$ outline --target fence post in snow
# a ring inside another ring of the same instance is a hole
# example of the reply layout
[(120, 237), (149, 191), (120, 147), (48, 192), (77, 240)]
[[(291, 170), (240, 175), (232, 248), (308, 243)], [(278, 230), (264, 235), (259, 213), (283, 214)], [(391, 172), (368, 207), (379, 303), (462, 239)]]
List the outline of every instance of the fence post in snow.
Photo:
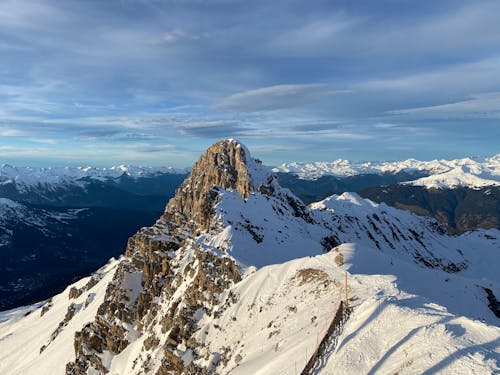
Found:
[(348, 290), (347, 275), (347, 271), (345, 271), (345, 287), (344, 285), (345, 289), (345, 304), (347, 310), (348, 308)]

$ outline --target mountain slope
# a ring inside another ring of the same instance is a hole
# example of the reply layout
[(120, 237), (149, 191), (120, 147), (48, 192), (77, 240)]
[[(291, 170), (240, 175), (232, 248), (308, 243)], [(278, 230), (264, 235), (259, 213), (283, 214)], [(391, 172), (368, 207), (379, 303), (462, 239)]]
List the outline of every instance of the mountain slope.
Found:
[[(117, 266), (117, 260), (110, 260), (110, 262), (91, 277), (84, 278), (72, 285), (67, 287), (65, 291), (46, 302), (0, 313), (0, 345), (8, 344), (8, 350), (3, 346), (0, 355), (0, 373), (5, 374), (23, 374), (27, 373), (48, 374), (63, 374), (65, 370), (65, 364), (74, 358), (73, 344), (75, 331), (79, 330), (85, 323), (93, 320), (97, 313), (99, 305), (104, 301), (106, 288), (112, 279)], [(76, 298), (68, 298), (71, 288), (84, 288), (85, 292)]]
[(340, 194), (347, 191), (354, 191), (363, 197), (379, 203), (383, 202), (391, 206), (413, 212), (420, 215), (434, 217), (447, 227), (450, 234), (458, 234), (481, 228), (486, 229), (500, 229), (500, 186), (491, 186), (474, 189), (463, 187), (456, 187), (452, 189), (437, 189), (398, 183), (406, 180), (408, 175), (399, 173), (394, 175), (360, 175), (343, 178), (328, 176), (321, 177), (316, 180), (304, 180), (294, 175), (279, 173), (278, 177), (280, 184), (291, 190), (306, 203), (311, 203), (325, 198), (333, 194)]
[(462, 166), (456, 167), (446, 172), (435, 174), (405, 183), (417, 186), (424, 186), (428, 188), (442, 189), (445, 188), (454, 188), (463, 186), (475, 189), (491, 186), (500, 186), (500, 170), (483, 170), (485, 169), (474, 166)]
[(431, 216), (443, 223), (451, 234), (458, 234), (478, 229), (500, 229), (500, 187), (487, 187), (480, 189), (459, 188), (451, 189), (428, 189), (423, 187), (408, 185), (392, 185), (383, 187), (369, 187), (359, 191), (359, 195), (377, 202), (384, 202), (394, 207), (411, 211), (420, 215)]
[[(411, 372), (421, 372), (436, 368), (452, 374), (462, 366), (468, 366), (478, 373), (489, 373), (497, 369), (498, 346), (495, 341), (499, 334), (495, 297), (500, 295), (500, 279), (493, 265), (498, 264), (499, 232), (491, 229), (451, 238), (437, 221), (362, 199), (354, 193), (333, 196), (307, 207), (288, 190), (281, 187), (268, 169), (252, 159), (247, 149), (232, 139), (213, 144), (200, 158), (155, 225), (141, 230), (129, 240), (125, 255), (99, 272), (92, 282), (82, 281), (44, 305), (48, 311), (41, 317), (38, 310), (22, 318), (27, 309), (2, 313), (0, 345), (2, 373), (38, 373), (38, 363), (47, 366), (58, 351), (65, 363), (58, 362), (54, 373), (65, 371), (70, 374), (121, 373), (244, 374), (301, 372), (343, 292), (343, 271), (349, 270), (349, 291), (352, 314), (335, 346), (321, 359), (319, 372), (354, 373), (393, 369)], [(24, 362), (11, 348), (27, 345), (29, 356)], [(82, 308), (93, 288), (100, 291), (89, 304), (94, 310)], [(31, 341), (26, 333), (29, 326), (37, 326), (39, 338)], [(471, 357), (447, 360), (448, 355), (470, 352)], [(66, 339), (73, 333), (74, 347), (68, 347)], [(57, 317), (49, 320), (51, 309)], [(37, 345), (50, 343), (42, 350)], [(59, 331), (51, 342), (51, 333)], [(435, 345), (427, 345), (430, 337)]]

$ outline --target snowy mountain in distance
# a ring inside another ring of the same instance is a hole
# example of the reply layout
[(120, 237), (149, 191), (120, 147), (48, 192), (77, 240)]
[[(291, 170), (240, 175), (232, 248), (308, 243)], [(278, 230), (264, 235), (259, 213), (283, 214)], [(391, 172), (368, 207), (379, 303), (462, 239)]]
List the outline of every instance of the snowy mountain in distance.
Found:
[(175, 190), (187, 175), (187, 170), (167, 167), (160, 168), (123, 166), (107, 168), (79, 167), (45, 168), (16, 167), (4, 165), (0, 167), (0, 196), (21, 203), (60, 207), (107, 207), (137, 210), (162, 210), (167, 199), (173, 196)]
[[(130, 237), (124, 256), (112, 260), (92, 276), (79, 281), (49, 301), (0, 313), (0, 373), (5, 374), (169, 374), (300, 374), (323, 337), (327, 344), (314, 365), (314, 374), (415, 373), (462, 373), (491, 374), (499, 371), (499, 312), (500, 277), (495, 266), (499, 263), (500, 230), (480, 230), (450, 237), (437, 221), (366, 200), (353, 193), (330, 196), (307, 207), (287, 189), (281, 187), (269, 169), (252, 159), (248, 150), (235, 140), (224, 140), (213, 145), (201, 156), (156, 223)], [(329, 336), (325, 336), (346, 291), (343, 284), (345, 271), (348, 275), (349, 317)]]
[(488, 186), (500, 186), (500, 168), (495, 166), (494, 168), (489, 169), (485, 168), (481, 168), (473, 164), (471, 165), (465, 165), (456, 167), (443, 173), (435, 174), (412, 181), (406, 182), (404, 183), (416, 186), (423, 186), (429, 188), (446, 189), (460, 187), (467, 187), (476, 189)]
[(138, 167), (122, 165), (107, 168), (85, 167), (49, 167), (45, 168), (19, 167), (4, 164), (0, 166), (0, 185), (14, 184), (18, 190), (25, 191), (31, 188), (39, 186), (50, 188), (55, 188), (66, 185), (67, 186), (75, 185), (84, 186), (86, 181), (91, 180), (103, 181), (116, 179), (125, 176), (136, 179), (152, 177), (164, 174), (184, 174), (189, 171), (186, 169), (178, 169), (170, 167)]
[(396, 162), (353, 162), (341, 159), (329, 162), (322, 162), (286, 163), (274, 169), (275, 172), (293, 173), (304, 179), (316, 179), (322, 176), (346, 177), (364, 174), (394, 174), (402, 172), (412, 173), (421, 172), (429, 173), (429, 177), (419, 178), (406, 183), (415, 185), (436, 188), (453, 188), (459, 186), (474, 188), (489, 186), (500, 185), (500, 154), (487, 158), (468, 158), (449, 160), (420, 161), (413, 159)]

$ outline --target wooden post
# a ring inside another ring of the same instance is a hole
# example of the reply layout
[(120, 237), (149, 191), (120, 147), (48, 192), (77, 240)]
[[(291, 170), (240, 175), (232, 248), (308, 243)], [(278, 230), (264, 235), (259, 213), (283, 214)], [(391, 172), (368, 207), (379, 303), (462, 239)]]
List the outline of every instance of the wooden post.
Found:
[(347, 277), (347, 273), (345, 270), (345, 300), (346, 310), (348, 307), (348, 290)]
[(307, 345), (305, 349), (306, 355), (306, 368), (308, 364), (310, 359), (308, 355), (307, 347)]

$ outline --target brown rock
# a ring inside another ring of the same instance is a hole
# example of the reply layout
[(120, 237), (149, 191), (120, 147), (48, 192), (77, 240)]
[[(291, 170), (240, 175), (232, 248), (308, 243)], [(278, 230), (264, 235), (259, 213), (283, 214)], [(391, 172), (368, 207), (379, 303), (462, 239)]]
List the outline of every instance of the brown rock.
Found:
[(216, 203), (218, 192), (212, 188), (218, 186), (224, 189), (235, 190), (242, 198), (246, 198), (254, 189), (252, 185), (251, 177), (247, 167), (247, 156), (243, 147), (237, 141), (225, 140), (217, 143), (208, 148), (192, 168), (191, 173), (177, 191), (175, 196), (168, 204), (166, 208), (166, 217), (179, 223), (179, 217), (174, 214), (179, 212), (183, 217), (181, 221), (193, 220), (199, 224), (203, 230), (209, 229), (213, 212), (214, 203)]

